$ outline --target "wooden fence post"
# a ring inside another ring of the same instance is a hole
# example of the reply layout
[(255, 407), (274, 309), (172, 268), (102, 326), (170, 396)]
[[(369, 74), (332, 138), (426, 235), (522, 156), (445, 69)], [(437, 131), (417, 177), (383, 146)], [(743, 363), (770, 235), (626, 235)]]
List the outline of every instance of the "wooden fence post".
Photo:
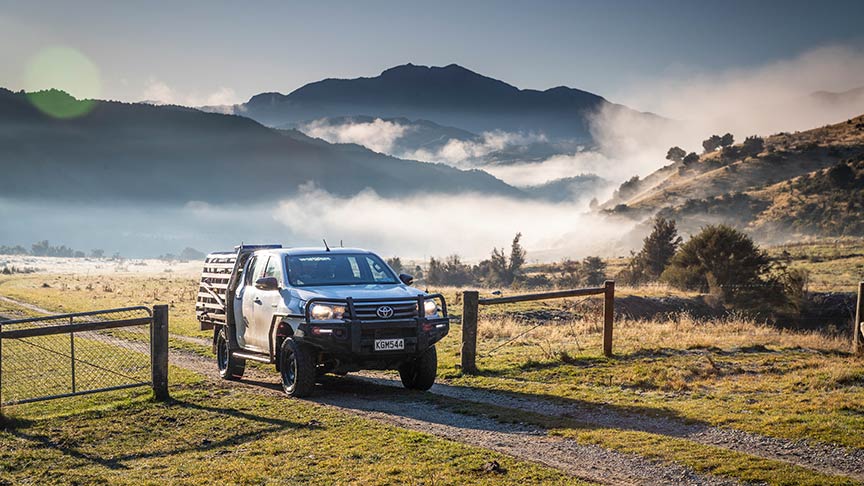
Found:
[(853, 353), (859, 356), (864, 356), (864, 326), (862, 326), (862, 318), (864, 318), (864, 291), (864, 282), (859, 282), (858, 291), (857, 303), (856, 307), (855, 320), (853, 324)]
[(158, 305), (153, 307), (153, 320), (151, 326), (151, 334), (150, 338), (151, 352), (151, 370), (152, 386), (155, 399), (163, 401), (169, 399), (168, 384), (168, 305)]
[(473, 374), (477, 372), (476, 363), (476, 354), (479, 296), (479, 291), (463, 291), (462, 333), (461, 364), (463, 373)]
[(603, 352), (606, 357), (612, 357), (612, 351), (613, 326), (614, 318), (614, 281), (607, 280), (604, 285), (605, 289), (604, 312), (603, 349)]

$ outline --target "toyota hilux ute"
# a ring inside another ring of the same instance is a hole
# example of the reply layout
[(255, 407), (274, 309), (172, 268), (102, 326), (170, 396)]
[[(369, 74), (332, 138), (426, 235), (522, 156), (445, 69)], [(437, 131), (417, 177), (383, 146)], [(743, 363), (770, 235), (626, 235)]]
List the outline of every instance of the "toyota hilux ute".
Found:
[(213, 330), (213, 347), (220, 375), (223, 379), (235, 380), (242, 377), (247, 360), (274, 364), (281, 377), (284, 391), (291, 396), (306, 396), (314, 389), (316, 379), (327, 373), (343, 374), (361, 370), (398, 370), (403, 385), (408, 389), (428, 390), (434, 382), (437, 371), (436, 343), (449, 333), (449, 322), (445, 300), (441, 294), (428, 294), (411, 286), (413, 278), (406, 274), (397, 275), (377, 254), (361, 249), (337, 248), (283, 248), (279, 245), (240, 245), (232, 252), (211, 253), (205, 259), (196, 305), (196, 314), (203, 330)]

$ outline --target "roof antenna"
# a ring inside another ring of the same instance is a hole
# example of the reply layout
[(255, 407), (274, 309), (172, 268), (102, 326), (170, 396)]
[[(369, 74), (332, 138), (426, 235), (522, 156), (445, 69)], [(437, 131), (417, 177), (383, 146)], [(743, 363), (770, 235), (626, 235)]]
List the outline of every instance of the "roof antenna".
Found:
[(329, 252), (331, 251), (326, 241), (326, 239), (322, 239), (322, 240), (324, 243), (325, 248), (327, 252)]
[(340, 247), (343, 248), (344, 248), (343, 240), (340, 239)]

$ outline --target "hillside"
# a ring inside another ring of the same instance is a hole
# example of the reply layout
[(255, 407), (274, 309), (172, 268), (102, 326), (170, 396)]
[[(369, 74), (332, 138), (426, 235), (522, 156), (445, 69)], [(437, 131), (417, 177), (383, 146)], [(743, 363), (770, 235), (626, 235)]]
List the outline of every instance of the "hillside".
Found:
[[(345, 116), (370, 116), (384, 118), (398, 118), (423, 119), (477, 133), (498, 130), (513, 132), (541, 132), (550, 137), (587, 142), (591, 139), (587, 123), (590, 114), (604, 107), (629, 110), (619, 105), (613, 105), (600, 96), (585, 91), (561, 86), (543, 91), (517, 88), (502, 81), (484, 76), (454, 64), (443, 67), (430, 67), (407, 64), (387, 69), (377, 77), (348, 79), (328, 79), (308, 84), (288, 94), (264, 93), (254, 96), (246, 103), (229, 107), (235, 113), (250, 117), (269, 126), (295, 124), (323, 118)], [(226, 107), (209, 107), (224, 111)]]
[[(248, 118), (203, 112), (188, 108), (99, 101), (79, 101), (58, 90), (27, 94), (0, 89), (0, 163), (3, 169), (3, 196), (8, 198), (88, 200), (101, 199), (226, 202), (241, 200), (247, 202), (272, 200), (291, 194), (308, 181), (336, 195), (352, 195), (370, 187), (383, 196), (399, 196), (422, 192), (447, 193), (472, 192), (522, 197), (522, 192), (481, 171), (463, 171), (444, 165), (401, 160), (376, 153), (356, 145), (333, 145), (288, 131), (270, 129)], [(84, 107), (80, 117), (54, 118), (34, 107), (34, 101), (59, 106)]]
[(606, 211), (642, 218), (655, 213), (676, 219), (685, 231), (693, 231), (705, 224), (722, 222), (749, 230), (764, 240), (780, 241), (790, 234), (832, 236), (864, 234), (864, 226), (849, 219), (860, 212), (861, 187), (860, 176), (864, 159), (864, 115), (840, 123), (792, 134), (784, 133), (769, 136), (747, 148), (747, 142), (702, 155), (697, 162), (688, 164), (681, 162), (668, 165), (642, 180), (632, 180), (620, 188), (616, 198), (604, 204)]

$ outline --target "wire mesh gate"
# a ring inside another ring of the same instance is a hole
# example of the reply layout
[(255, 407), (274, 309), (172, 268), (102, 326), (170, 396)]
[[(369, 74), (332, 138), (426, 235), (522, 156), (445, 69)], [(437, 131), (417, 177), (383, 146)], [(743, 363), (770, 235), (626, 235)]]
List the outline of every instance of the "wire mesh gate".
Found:
[(6, 406), (79, 395), (151, 385), (158, 398), (167, 398), (167, 306), (156, 306), (152, 309), (140, 306), (79, 313), (0, 321), (0, 406)]

